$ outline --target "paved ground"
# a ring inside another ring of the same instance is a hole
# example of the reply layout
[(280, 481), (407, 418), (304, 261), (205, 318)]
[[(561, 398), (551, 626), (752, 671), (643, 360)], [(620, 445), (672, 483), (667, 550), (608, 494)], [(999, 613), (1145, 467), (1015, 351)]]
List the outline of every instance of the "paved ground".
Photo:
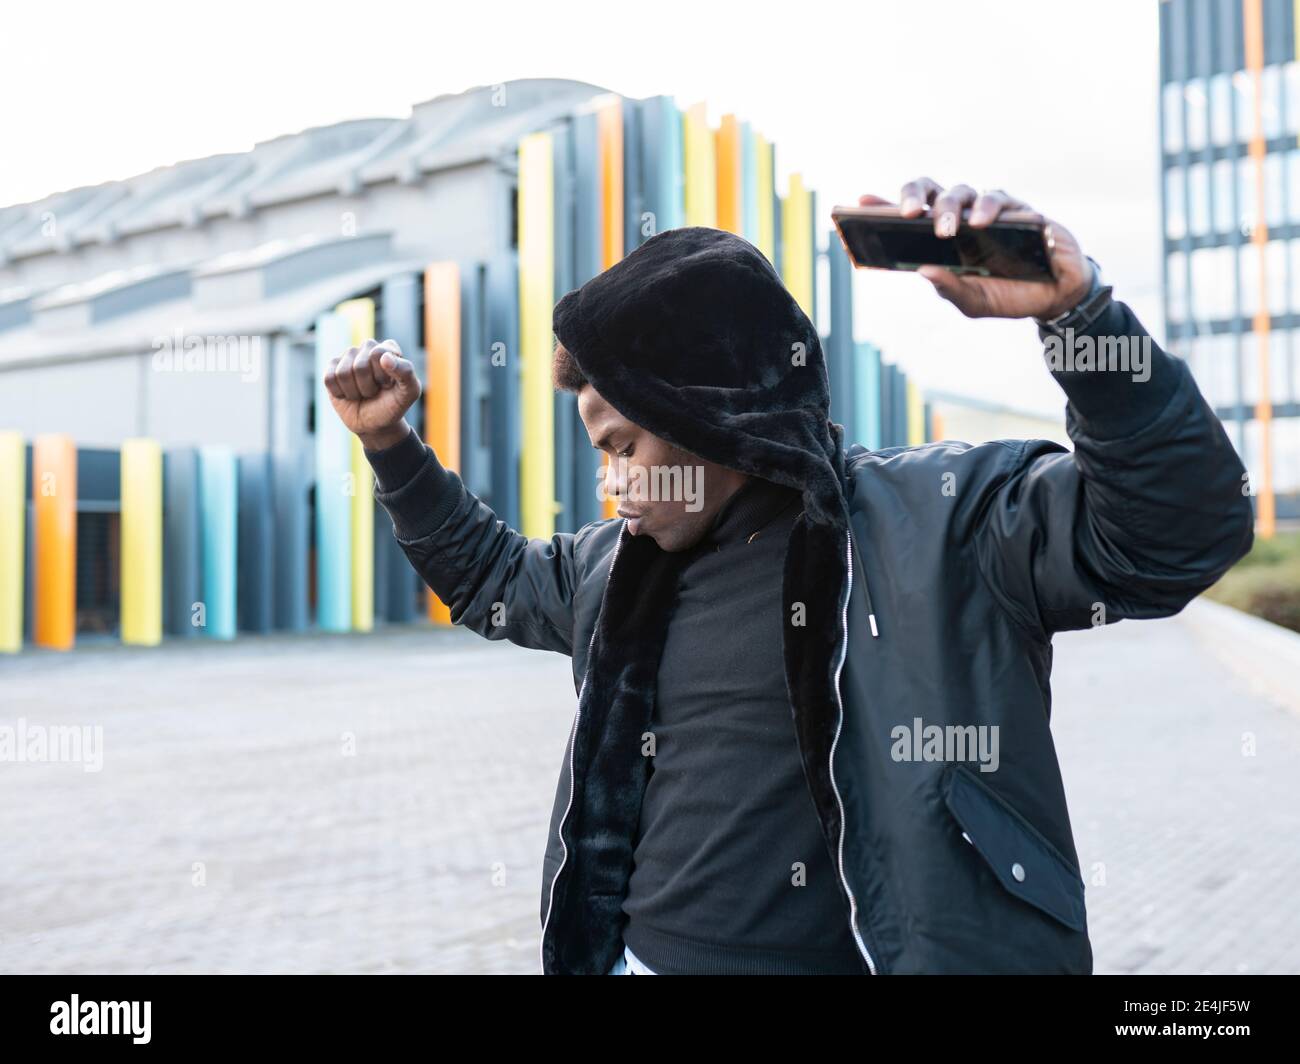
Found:
[[(0, 662), (0, 725), (103, 725), (104, 769), (87, 773), (79, 763), (0, 763), (0, 972), (536, 972), (538, 965), (540, 867), (551, 800), (574, 708), (567, 658), (484, 641), (466, 632), (407, 631), (360, 637), (259, 638), (229, 646), (174, 644), (152, 651), (84, 647), (68, 657), (31, 653)], [(1054, 721), (1085, 879), (1097, 968), (1101, 972), (1300, 972), (1300, 715), (1253, 691), (1220, 648), (1182, 617), (1058, 637)], [(1254, 756), (1243, 756), (1243, 732), (1254, 736)]]

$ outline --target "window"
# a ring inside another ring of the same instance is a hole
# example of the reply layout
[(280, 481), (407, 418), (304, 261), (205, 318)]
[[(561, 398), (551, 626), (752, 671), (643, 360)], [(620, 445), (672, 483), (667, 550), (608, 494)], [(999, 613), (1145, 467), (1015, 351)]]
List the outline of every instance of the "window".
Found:
[(1265, 210), (1267, 224), (1271, 229), (1286, 223), (1286, 192), (1284, 178), (1283, 153), (1271, 152), (1264, 157)]
[(1236, 137), (1239, 142), (1246, 141), (1254, 134), (1254, 79), (1247, 71), (1237, 71), (1232, 76), (1235, 104)]
[(1253, 232), (1257, 218), (1257, 200), (1254, 162), (1248, 157), (1242, 156), (1236, 160), (1238, 199), (1238, 221), (1243, 235), (1247, 237)]
[(1230, 76), (1226, 73), (1215, 75), (1210, 81), (1210, 135), (1212, 143), (1216, 145), (1226, 145), (1232, 142), (1232, 121), (1233, 91)]
[(1220, 234), (1228, 234), (1236, 228), (1236, 217), (1233, 193), (1233, 160), (1223, 159), (1215, 162), (1212, 169), (1213, 189), (1213, 231)]
[(1186, 256), (1181, 252), (1173, 252), (1168, 255), (1167, 267), (1168, 283), (1167, 298), (1167, 316), (1170, 324), (1184, 322), (1188, 317), (1186, 277)]
[(1172, 240), (1181, 240), (1187, 232), (1187, 224), (1184, 197), (1183, 168), (1175, 167), (1165, 171), (1166, 236)]
[(1189, 232), (1195, 236), (1205, 235), (1210, 232), (1209, 199), (1209, 166), (1204, 163), (1197, 163), (1188, 167), (1188, 194), (1187, 215)]
[(1293, 61), (1285, 64), (1283, 77), (1284, 81), (1285, 126), (1288, 133), (1295, 134), (1300, 131), (1300, 65)]
[(1164, 149), (1169, 152), (1176, 152), (1181, 150), (1183, 142), (1182, 133), (1182, 104), (1183, 100), (1182, 85), (1177, 82), (1166, 84), (1163, 88), (1164, 136)]
[(1185, 114), (1186, 126), (1186, 145), (1191, 152), (1205, 148), (1209, 123), (1209, 108), (1206, 90), (1202, 81), (1197, 80), (1188, 83), (1184, 91), (1186, 106)]
[(1227, 318), (1233, 314), (1233, 281), (1231, 265), (1232, 248), (1227, 247), (1197, 249), (1191, 253), (1192, 274), (1190, 304), (1190, 316), (1199, 321)]
[(1263, 67), (1260, 80), (1261, 110), (1264, 138), (1269, 139), (1281, 136), (1283, 131), (1281, 117), (1283, 80), (1281, 67), (1274, 65)]

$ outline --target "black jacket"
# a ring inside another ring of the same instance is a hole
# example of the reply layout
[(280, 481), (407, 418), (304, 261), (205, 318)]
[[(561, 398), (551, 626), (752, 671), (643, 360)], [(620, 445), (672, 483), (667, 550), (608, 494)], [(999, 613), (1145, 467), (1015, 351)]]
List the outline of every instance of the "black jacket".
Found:
[[(782, 586), (786, 617), (801, 603), (806, 622), (785, 627), (785, 671), (805, 774), (841, 886), (846, 918), (870, 973), (1088, 973), (1092, 968), (1084, 889), (1050, 728), (1052, 636), (1057, 631), (1174, 614), (1250, 549), (1254, 524), (1242, 465), (1183, 362), (1152, 346), (1152, 379), (1138, 383), (1119, 373), (1054, 373), (1070, 397), (1066, 421), (1074, 452), (1048, 441), (942, 442), (877, 451), (843, 446), (841, 427), (826, 420), (827, 378), (816, 334), (761, 257), (738, 238), (696, 228), (658, 236), (557, 305), (556, 331), (601, 395), (642, 426), (700, 456), (804, 490), (805, 510), (790, 534)], [(571, 655), (578, 707), (558, 781), (543, 866), (541, 966), (543, 973), (605, 973), (621, 951), (621, 918), (644, 778), (639, 739), (651, 718), (658, 650), (671, 613), (675, 557), (611, 518), (542, 541), (511, 530), (425, 447), (415, 474), (376, 492), (412, 565), (450, 608), (451, 619), (485, 637)], [(925, 725), (999, 728), (1000, 765), (987, 774), (964, 760), (900, 760), (896, 732), (919, 720)], [(1089, 331), (1101, 335), (1147, 336), (1127, 306), (1116, 300)], [(634, 281), (662, 319), (653, 331), (632, 320), (617, 287)], [(672, 390), (673, 401), (631, 376), (654, 343), (667, 344), (654, 371)], [(746, 394), (719, 361), (738, 348), (761, 369)], [(711, 362), (684, 341), (685, 318), (708, 323)], [(781, 307), (755, 325), (755, 298)], [(790, 370), (791, 336), (808, 358)], [(725, 329), (715, 324), (728, 307), (739, 311)], [(658, 240), (665, 259), (642, 254)]]

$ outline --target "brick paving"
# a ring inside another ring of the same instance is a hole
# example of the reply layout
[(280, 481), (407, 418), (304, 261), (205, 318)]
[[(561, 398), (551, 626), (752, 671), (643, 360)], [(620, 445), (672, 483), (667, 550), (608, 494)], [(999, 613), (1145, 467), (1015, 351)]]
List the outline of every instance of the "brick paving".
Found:
[[(79, 763), (0, 763), (0, 884), (0, 972), (423, 972), (532, 973), (538, 970), (540, 874), (550, 806), (574, 708), (568, 658), (486, 641), (462, 630), (395, 629), (364, 636), (248, 637), (231, 645), (176, 643), (152, 650), (86, 646), (69, 655), (31, 652), (0, 662), (0, 724), (103, 726), (103, 769), (87, 773)], [(1300, 771), (1300, 716), (1252, 691), (1180, 618), (1058, 636), (1053, 720), (1083, 869), (1098, 972), (1300, 972)], [(1243, 732), (1254, 735), (1254, 756), (1243, 756)]]

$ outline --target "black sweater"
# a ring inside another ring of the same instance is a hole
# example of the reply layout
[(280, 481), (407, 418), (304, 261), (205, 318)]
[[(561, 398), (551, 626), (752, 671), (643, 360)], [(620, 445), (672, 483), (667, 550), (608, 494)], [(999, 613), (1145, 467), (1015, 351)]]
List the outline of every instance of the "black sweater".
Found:
[(643, 802), (625, 913), (624, 941), (654, 972), (666, 974), (862, 973), (863, 966), (849, 927), (848, 910), (802, 769), (783, 665), (781, 588), (784, 556), (790, 529), (801, 509), (799, 492), (752, 477), (726, 504), (684, 568), (660, 663), (652, 730), (656, 746)]

